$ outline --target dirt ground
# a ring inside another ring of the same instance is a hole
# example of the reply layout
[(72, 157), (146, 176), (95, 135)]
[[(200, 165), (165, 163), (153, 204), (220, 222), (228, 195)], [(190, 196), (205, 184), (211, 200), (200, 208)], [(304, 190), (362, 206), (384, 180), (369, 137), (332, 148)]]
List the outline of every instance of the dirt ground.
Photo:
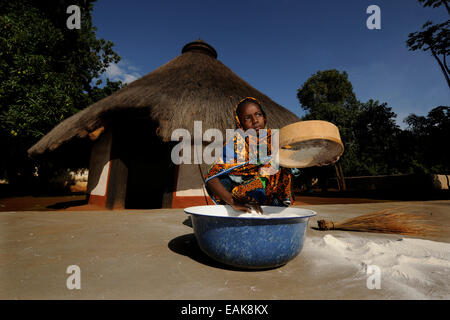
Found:
[[(65, 196), (27, 196), (0, 198), (0, 212), (11, 211), (53, 211), (68, 210), (87, 209), (88, 205), (87, 204), (85, 195), (67, 195)], [(95, 210), (95, 208), (89, 205), (91, 210)]]
[[(86, 195), (82, 194), (76, 195), (52, 196), (27, 196), (0, 198), (0, 212), (15, 211), (78, 211), (101, 210), (102, 208), (87, 204)], [(295, 205), (309, 205), (332, 204), (349, 204), (368, 203), (385, 202), (389, 200), (383, 200), (364, 198), (335, 197), (331, 196), (309, 195), (296, 195), (295, 200)]]
[[(304, 247), (299, 256), (281, 267), (264, 270), (242, 270), (220, 264), (203, 253), (196, 240), (194, 231), (183, 209), (71, 211), (34, 211), (0, 212), (0, 299), (38, 300), (47, 299), (85, 299), (224, 300), (282, 300), (325, 299), (338, 300), (359, 299), (363, 300), (448, 299), (450, 286), (448, 279), (450, 228), (450, 200), (318, 205), (301, 206), (318, 214), (309, 220)], [(412, 214), (428, 214), (428, 222), (443, 228), (443, 232), (414, 238), (400, 235), (337, 230), (321, 231), (315, 228), (319, 219), (339, 221), (383, 209), (407, 206)], [(374, 290), (367, 285), (370, 275), (367, 270), (368, 264), (379, 265), (381, 288)], [(80, 269), (80, 290), (72, 290), (68, 284), (72, 277), (67, 270), (74, 266)]]

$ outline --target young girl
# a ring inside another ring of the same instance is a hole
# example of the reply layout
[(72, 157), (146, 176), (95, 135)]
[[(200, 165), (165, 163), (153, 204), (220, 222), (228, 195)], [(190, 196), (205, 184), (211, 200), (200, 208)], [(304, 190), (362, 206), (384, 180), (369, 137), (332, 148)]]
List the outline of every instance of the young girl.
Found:
[[(249, 139), (256, 139), (256, 144), (260, 146), (266, 144), (267, 155), (270, 156), (271, 133), (270, 129), (259, 131), (266, 128), (267, 118), (260, 102), (256, 98), (248, 97), (239, 102), (234, 111), (236, 127), (238, 134), (224, 145), (222, 158), (211, 166), (205, 178), (205, 183), (207, 191), (216, 204), (228, 204), (236, 210), (250, 212), (253, 207), (257, 212), (262, 213), (260, 205), (283, 206), (291, 205), (291, 173), (289, 169), (280, 167), (276, 172), (263, 169), (270, 169), (271, 164), (261, 162), (262, 155), (258, 155), (258, 161), (251, 161), (249, 154)], [(242, 134), (249, 129), (255, 130), (256, 136), (248, 136)], [(232, 152), (234, 163), (228, 163), (224, 159), (229, 157)], [(246, 159), (242, 162), (236, 161), (238, 159)]]

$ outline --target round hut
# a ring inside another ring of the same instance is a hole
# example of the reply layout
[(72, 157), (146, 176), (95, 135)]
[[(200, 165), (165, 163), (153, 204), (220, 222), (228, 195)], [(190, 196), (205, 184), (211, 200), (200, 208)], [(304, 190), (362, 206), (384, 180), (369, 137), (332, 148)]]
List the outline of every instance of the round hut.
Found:
[(171, 159), (171, 150), (178, 142), (170, 141), (173, 130), (183, 128), (194, 134), (194, 121), (202, 121), (202, 132), (210, 128), (216, 128), (222, 131), (225, 137), (225, 130), (234, 128), (233, 110), (236, 103), (244, 97), (252, 96), (260, 100), (264, 106), (270, 128), (279, 128), (300, 120), (297, 116), (254, 88), (217, 59), (217, 51), (201, 39), (184, 45), (179, 56), (107, 97), (97, 102), (63, 121), (27, 151), (30, 156), (36, 156), (55, 153), (60, 149), (64, 149), (65, 156), (70, 156), (71, 145), (83, 145), (86, 153), (90, 153), (87, 195), (90, 204), (95, 204), (108, 209), (123, 208), (153, 208), (170, 207), (175, 208), (213, 203), (204, 189), (203, 176), (210, 166), (205, 164), (185, 164), (175, 165)]

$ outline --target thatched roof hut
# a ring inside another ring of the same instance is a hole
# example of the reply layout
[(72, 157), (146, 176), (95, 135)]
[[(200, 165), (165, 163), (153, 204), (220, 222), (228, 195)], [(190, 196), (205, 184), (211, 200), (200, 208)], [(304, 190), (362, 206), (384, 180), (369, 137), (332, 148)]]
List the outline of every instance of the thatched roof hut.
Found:
[[(278, 128), (300, 120), (297, 116), (254, 88), (217, 59), (217, 51), (201, 39), (184, 45), (182, 54), (155, 70), (129, 84), (120, 90), (81, 111), (60, 123), (38, 142), (28, 150), (30, 156), (42, 155), (52, 151), (63, 145), (69, 145), (77, 140), (95, 141), (91, 152), (90, 175), (91, 189), (98, 185), (91, 180), (100, 179), (101, 173), (95, 179), (91, 171), (105, 171), (96, 168), (96, 158), (103, 158), (103, 165), (109, 164), (106, 182), (108, 186), (119, 181), (111, 181), (111, 160), (117, 160), (122, 163), (120, 171), (127, 171), (126, 177), (120, 178), (121, 183), (130, 184), (130, 166), (133, 166), (133, 149), (152, 149), (147, 156), (154, 160), (158, 151), (161, 159), (158, 163), (170, 161), (170, 157), (163, 156), (170, 148), (172, 130), (183, 127), (192, 133), (194, 120), (202, 121), (203, 130), (210, 128), (218, 128), (224, 132), (228, 128), (234, 128), (233, 109), (236, 103), (245, 96), (253, 96), (261, 101), (267, 114), (269, 127)], [(123, 206), (131, 190), (115, 191), (111, 197), (117, 197), (119, 192), (123, 200), (110, 202), (109, 207)], [(162, 187), (165, 194), (177, 191), (169, 189), (176, 187), (180, 179), (176, 177), (180, 167), (175, 169), (175, 185)], [(160, 205), (167, 206), (169, 202), (173, 207), (173, 199)], [(146, 157), (141, 153), (135, 156), (142, 159)], [(195, 173), (199, 175), (198, 168), (192, 169)], [(104, 188), (106, 198), (109, 188)], [(144, 165), (140, 163), (140, 170), (144, 170)]]

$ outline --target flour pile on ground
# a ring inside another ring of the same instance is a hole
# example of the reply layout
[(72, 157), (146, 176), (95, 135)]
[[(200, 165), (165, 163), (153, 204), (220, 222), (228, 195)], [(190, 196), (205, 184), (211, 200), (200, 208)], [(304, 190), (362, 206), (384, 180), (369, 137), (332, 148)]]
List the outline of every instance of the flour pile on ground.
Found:
[(354, 269), (354, 277), (347, 282), (352, 284), (351, 280), (355, 280), (368, 278), (367, 268), (374, 265), (378, 267), (381, 272), (381, 287), (382, 295), (410, 299), (450, 299), (450, 243), (437, 242), (428, 240), (409, 238), (394, 240), (378, 238), (363, 238), (350, 235), (338, 238), (328, 234), (323, 237), (306, 238), (303, 254), (311, 259), (317, 268), (318, 273), (325, 272), (331, 272), (335, 269), (344, 267)]

